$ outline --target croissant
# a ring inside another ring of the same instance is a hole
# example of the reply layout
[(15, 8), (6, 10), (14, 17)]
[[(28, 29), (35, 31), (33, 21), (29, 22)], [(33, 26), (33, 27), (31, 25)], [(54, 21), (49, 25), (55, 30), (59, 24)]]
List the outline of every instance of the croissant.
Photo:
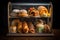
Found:
[(29, 30), (28, 26), (26, 22), (23, 22), (23, 33), (28, 33), (29, 31)]

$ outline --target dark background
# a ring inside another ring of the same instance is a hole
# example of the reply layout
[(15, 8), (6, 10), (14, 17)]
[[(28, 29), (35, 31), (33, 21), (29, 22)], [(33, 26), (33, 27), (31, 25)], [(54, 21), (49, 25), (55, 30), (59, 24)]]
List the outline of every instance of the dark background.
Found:
[(9, 1), (11, 2), (15, 2), (14, 3), (16, 2), (23, 3), (36, 3), (47, 2), (47, 3), (52, 2), (53, 6), (53, 23), (52, 28), (55, 29), (60, 29), (59, 25), (60, 27), (59, 23), (60, 25), (60, 17), (59, 13), (60, 15), (59, 10), (59, 1), (57, 0), (8, 0), (10, 1), (7, 0), (3, 1), (5, 0), (1, 0), (0, 3), (1, 7), (0, 5), (1, 10), (0, 8), (1, 12), (0, 10), (1, 17), (0, 21), (1, 19), (0, 24), (1, 22), (0, 26), (1, 24), (0, 28), (0, 32), (2, 35), (6, 35), (6, 34), (8, 31), (8, 24), (7, 20), (8, 22), (7, 17), (7, 6)]

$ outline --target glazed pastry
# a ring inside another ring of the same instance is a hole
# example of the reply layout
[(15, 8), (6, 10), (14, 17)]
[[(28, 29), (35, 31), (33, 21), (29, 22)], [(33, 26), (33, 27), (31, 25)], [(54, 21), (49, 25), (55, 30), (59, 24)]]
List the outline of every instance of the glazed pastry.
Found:
[(10, 26), (9, 28), (9, 32), (12, 33), (16, 33), (17, 31), (16, 30), (16, 26)]
[(39, 17), (39, 11), (37, 10), (33, 7), (29, 9), (29, 15), (37, 17)]
[(38, 23), (37, 21), (36, 27), (36, 31), (39, 33), (42, 33), (44, 28), (43, 21), (41, 19)]
[(35, 29), (33, 24), (31, 22), (27, 25), (29, 25), (29, 32), (31, 33), (35, 33)]
[(28, 10), (23, 9), (21, 10), (20, 11), (19, 16), (23, 17), (27, 17), (28, 16), (27, 11)]
[(50, 32), (50, 26), (46, 24), (44, 26), (44, 31), (45, 33)]
[(29, 29), (27, 24), (24, 20), (23, 25), (23, 33), (28, 33), (29, 31)]
[(10, 15), (10, 16), (14, 17), (18, 17), (19, 11), (19, 9), (14, 9)]
[(48, 9), (44, 6), (40, 6), (38, 7), (39, 13), (42, 17), (47, 17), (51, 14), (48, 13)]
[(37, 10), (32, 10), (30, 14), (31, 15), (37, 17), (39, 17), (39, 11)]

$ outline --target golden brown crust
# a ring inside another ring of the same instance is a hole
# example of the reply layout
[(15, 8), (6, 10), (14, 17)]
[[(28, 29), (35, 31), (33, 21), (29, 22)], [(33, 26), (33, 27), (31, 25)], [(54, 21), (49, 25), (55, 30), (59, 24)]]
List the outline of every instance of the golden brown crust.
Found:
[(29, 31), (29, 30), (28, 26), (26, 22), (23, 22), (23, 31), (24, 33), (28, 33)]
[(12, 33), (16, 33), (17, 32), (16, 27), (17, 26), (10, 26), (9, 32)]
[(49, 16), (51, 14), (48, 13), (48, 9), (44, 6), (39, 6), (38, 8), (40, 16), (41, 15), (42, 17), (42, 15)]
[(19, 22), (17, 28), (17, 30), (20, 34), (22, 31), (22, 22)]
[(12, 25), (10, 26), (14, 26), (13, 25), (17, 27), (17, 32), (21, 33), (22, 31), (22, 22), (18, 19), (16, 19), (12, 21)]
[(23, 9), (21, 10), (20, 11), (19, 16), (22, 17), (27, 17), (28, 16), (27, 11), (28, 10)]

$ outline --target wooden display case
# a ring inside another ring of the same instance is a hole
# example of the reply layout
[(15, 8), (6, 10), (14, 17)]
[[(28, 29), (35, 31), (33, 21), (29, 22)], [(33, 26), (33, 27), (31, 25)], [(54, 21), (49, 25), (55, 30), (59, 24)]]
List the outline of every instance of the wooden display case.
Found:
[[(53, 6), (52, 3), (12, 3), (10, 2), (8, 3), (8, 33), (7, 36), (53, 36), (53, 32), (52, 32), (52, 23), (53, 23)], [(20, 26), (18, 27), (20, 21), (22, 24), (20, 24)], [(19, 27), (21, 26), (23, 28), (19, 29)], [(24, 26), (24, 22), (26, 24), (26, 26)], [(41, 21), (43, 26), (40, 25), (41, 23)], [(38, 24), (40, 22), (39, 27)], [(25, 28), (27, 26), (26, 31)], [(43, 10), (44, 12), (40, 11)], [(32, 23), (31, 25), (29, 23)], [(30, 26), (33, 25), (33, 27)], [(26, 15), (28, 15), (27, 17)], [(23, 13), (25, 13), (23, 14)], [(42, 26), (40, 27), (40, 26)], [(45, 13), (45, 14), (44, 14)], [(25, 15), (24, 14), (25, 14)], [(41, 20), (42, 20), (42, 21)], [(18, 21), (18, 22), (17, 22)], [(37, 25), (37, 26), (36, 26)], [(45, 28), (46, 27), (46, 28)], [(18, 29), (19, 29), (19, 30)], [(43, 30), (43, 31), (42, 31)]]

